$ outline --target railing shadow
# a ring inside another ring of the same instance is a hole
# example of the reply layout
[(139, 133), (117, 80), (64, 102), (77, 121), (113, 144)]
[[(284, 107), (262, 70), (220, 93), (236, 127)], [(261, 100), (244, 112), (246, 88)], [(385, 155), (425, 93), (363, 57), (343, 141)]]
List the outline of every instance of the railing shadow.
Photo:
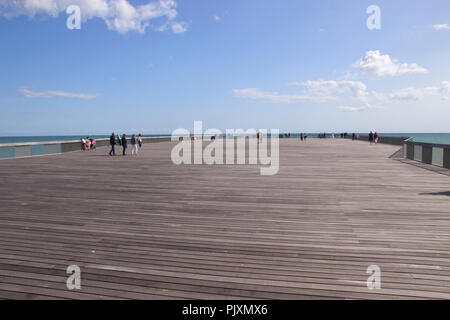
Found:
[(441, 195), (446, 196), (450, 196), (450, 191), (446, 191), (442, 192), (428, 193), (422, 193), (419, 195), (430, 195), (443, 196)]
[(401, 148), (391, 155), (388, 157), (391, 159), (402, 159), (403, 157), (403, 147), (401, 147)]

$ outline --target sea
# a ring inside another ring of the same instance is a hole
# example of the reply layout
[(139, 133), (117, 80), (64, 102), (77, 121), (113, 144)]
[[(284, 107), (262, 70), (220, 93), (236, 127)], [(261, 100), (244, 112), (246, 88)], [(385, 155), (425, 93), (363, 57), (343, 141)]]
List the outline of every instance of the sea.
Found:
[(418, 142), (428, 143), (439, 144), (449, 144), (450, 146), (450, 133), (380, 133), (380, 137), (386, 136), (389, 137), (409, 137), (413, 138), (413, 141)]
[[(17, 143), (38, 142), (57, 141), (61, 141), (80, 140), (80, 138), (93, 137), (91, 138), (98, 139), (109, 138), (111, 135), (79, 135), (75, 136), (71, 135), (69, 136), (10, 136), (0, 137), (0, 144), (11, 143)], [(142, 137), (171, 136), (167, 134), (149, 134), (144, 136)]]
[[(380, 133), (381, 138), (382, 136), (390, 137), (412, 137), (414, 141), (419, 142), (441, 144), (450, 144), (450, 133)], [(90, 136), (88, 135), (80, 135), (76, 136), (70, 135), (72, 136), (16, 136), (0, 137), (0, 144), (9, 143), (35, 142), (58, 141), (78, 140), (82, 137)], [(171, 136), (167, 134), (152, 134), (150, 135), (143, 135), (144, 137), (167, 136)], [(105, 138), (109, 138), (109, 135), (92, 135), (93, 138), (98, 139)], [(317, 134), (313, 133), (309, 136), (313, 137)]]

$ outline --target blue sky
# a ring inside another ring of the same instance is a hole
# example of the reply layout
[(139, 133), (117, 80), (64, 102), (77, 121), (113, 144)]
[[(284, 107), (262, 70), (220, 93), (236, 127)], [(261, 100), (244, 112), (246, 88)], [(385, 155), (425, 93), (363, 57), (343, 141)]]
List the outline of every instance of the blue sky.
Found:
[[(4, 0), (0, 6), (0, 135), (108, 134), (112, 131), (154, 133), (169, 133), (180, 127), (192, 129), (194, 120), (203, 120), (205, 128), (275, 128), (292, 132), (345, 131), (367, 132), (374, 129), (383, 132), (450, 132), (450, 2), (446, 0), (417, 1), (309, 0), (165, 0), (161, 1), (101, 0), (26, 0), (19, 5), (11, 0)], [(67, 15), (64, 9), (72, 3), (80, 6), (83, 19), (80, 30), (69, 30), (66, 26)], [(369, 30), (365, 24), (369, 16), (365, 11), (369, 5), (378, 5), (381, 11), (381, 30)]]

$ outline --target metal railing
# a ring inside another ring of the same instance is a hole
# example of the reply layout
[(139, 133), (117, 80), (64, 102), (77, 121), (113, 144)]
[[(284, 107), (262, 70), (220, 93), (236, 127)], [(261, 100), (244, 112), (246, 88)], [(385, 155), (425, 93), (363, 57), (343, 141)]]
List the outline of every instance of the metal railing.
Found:
[[(0, 159), (17, 158), (57, 154), (82, 150), (81, 140), (70, 140), (68, 141), (53, 141), (33, 142), (0, 144)], [(143, 137), (143, 143), (166, 142), (171, 141), (171, 136), (163, 136), (161, 137)], [(109, 146), (109, 138), (103, 138), (101, 139), (96, 139), (96, 146), (99, 147)]]
[(404, 140), (403, 152), (405, 158), (416, 161), (444, 168), (450, 169), (450, 145), (418, 142), (414, 142), (412, 139)]

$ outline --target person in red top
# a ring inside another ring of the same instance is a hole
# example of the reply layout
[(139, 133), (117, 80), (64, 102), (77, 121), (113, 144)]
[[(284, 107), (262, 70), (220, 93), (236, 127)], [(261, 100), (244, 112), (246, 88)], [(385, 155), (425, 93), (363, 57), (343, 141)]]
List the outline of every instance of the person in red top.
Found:
[(377, 132), (375, 132), (374, 137), (375, 144), (377, 144), (379, 139), (379, 136)]

